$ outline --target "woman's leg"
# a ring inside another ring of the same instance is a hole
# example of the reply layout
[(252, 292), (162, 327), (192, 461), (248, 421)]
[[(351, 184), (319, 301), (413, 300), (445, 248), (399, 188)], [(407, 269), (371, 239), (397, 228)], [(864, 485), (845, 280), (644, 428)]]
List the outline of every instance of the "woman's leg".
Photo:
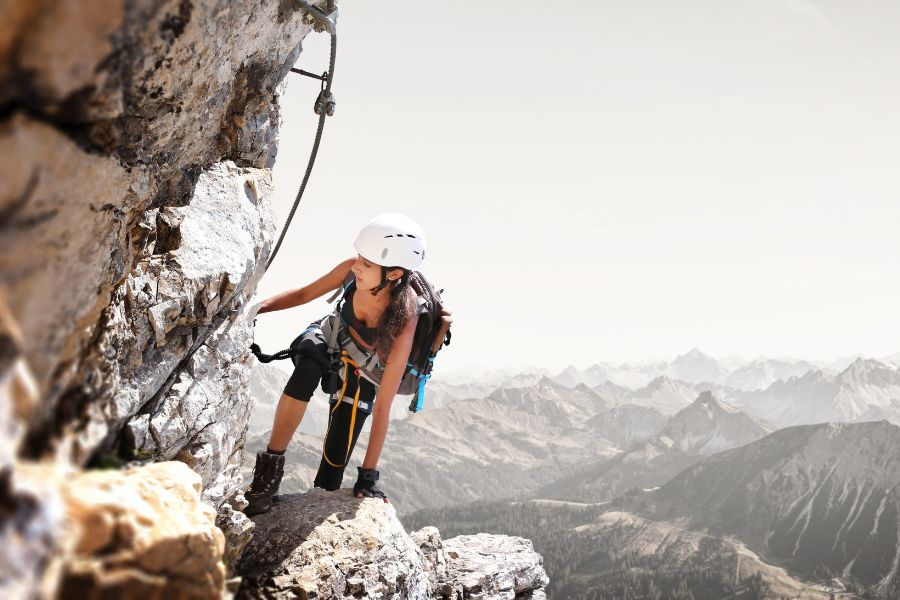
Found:
[[(364, 424), (369, 415), (358, 408), (354, 420), (352, 403), (338, 401), (336, 405), (330, 406), (329, 425), (323, 445), (323, 453), (313, 487), (318, 487), (333, 491), (340, 488), (346, 466), (352, 454)], [(370, 403), (374, 400), (375, 388), (371, 383), (363, 379), (359, 379), (360, 391), (359, 400)], [(355, 385), (351, 392), (347, 392), (347, 396), (352, 397), (355, 393)], [(351, 421), (353, 421), (353, 429), (351, 433)]]
[(294, 433), (301, 422), (310, 400), (302, 401), (283, 393), (278, 402), (275, 413), (273, 425), (268, 444), (268, 451), (277, 452), (285, 451)]
[(323, 372), (321, 364), (312, 358), (302, 356), (298, 361), (290, 378), (286, 385), (277, 405), (272, 428), (268, 444), (268, 450), (273, 452), (280, 453), (285, 451), (292, 437), (302, 420), (311, 397), (321, 379)]
[(321, 379), (323, 372), (322, 362), (307, 356), (300, 357), (277, 405), (268, 447), (266, 451), (257, 453), (254, 469), (253, 481), (244, 494), (248, 504), (244, 512), (249, 515), (259, 514), (270, 510), (280, 485), (284, 471), (285, 457), (284, 453), (296, 429), (304, 416), (308, 402)]

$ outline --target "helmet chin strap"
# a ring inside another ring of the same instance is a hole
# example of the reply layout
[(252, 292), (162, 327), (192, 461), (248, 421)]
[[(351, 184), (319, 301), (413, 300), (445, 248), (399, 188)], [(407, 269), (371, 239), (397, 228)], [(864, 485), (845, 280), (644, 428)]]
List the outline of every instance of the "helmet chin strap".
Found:
[(383, 266), (380, 266), (382, 275), (382, 279), (381, 283), (377, 286), (370, 289), (371, 294), (375, 296), (385, 287), (389, 285), (396, 285), (404, 279), (400, 279), (392, 280), (387, 278), (387, 268)]
[(375, 287), (370, 289), (372, 296), (376, 296), (382, 289), (390, 283), (387, 277), (387, 271), (384, 266), (380, 266), (382, 275), (382, 280), (380, 284)]

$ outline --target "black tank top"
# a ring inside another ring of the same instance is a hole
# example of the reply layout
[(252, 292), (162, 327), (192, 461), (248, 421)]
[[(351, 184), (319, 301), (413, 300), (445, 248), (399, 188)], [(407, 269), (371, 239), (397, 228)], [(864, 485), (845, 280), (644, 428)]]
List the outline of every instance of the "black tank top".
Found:
[(368, 327), (358, 320), (353, 309), (353, 301), (356, 289), (351, 290), (349, 295), (345, 300), (341, 311), (343, 320), (356, 331), (356, 332), (365, 343), (370, 346), (374, 346), (376, 329), (375, 327)]

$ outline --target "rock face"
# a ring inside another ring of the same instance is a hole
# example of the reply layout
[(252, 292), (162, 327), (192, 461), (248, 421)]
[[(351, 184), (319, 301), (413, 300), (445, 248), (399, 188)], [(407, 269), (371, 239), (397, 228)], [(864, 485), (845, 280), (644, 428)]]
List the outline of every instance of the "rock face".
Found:
[[(51, 526), (43, 530), (26, 531), (25, 541), (41, 541), (52, 554), (48, 568), (59, 578), (58, 590), (54, 592), (51, 586), (30, 585), (40, 597), (83, 598), (142, 598), (153, 597), (208, 598), (220, 596), (224, 592), (225, 570), (222, 560), (224, 536), (215, 524), (216, 510), (200, 500), (201, 478), (182, 462), (162, 462), (123, 470), (100, 470), (77, 472), (70, 467), (46, 464), (22, 466), (16, 475), (19, 495), (50, 495), (39, 507), (45, 513), (42, 521)], [(12, 573), (4, 573), (4, 598), (29, 597), (25, 581), (6, 578)], [(19, 558), (30, 558), (26, 552), (19, 552)], [(29, 526), (34, 527), (41, 521), (32, 519)]]
[[(0, 104), (6, 117), (0, 121), (0, 153), (16, 159), (0, 166), (0, 278), (10, 311), (22, 332), (23, 355), (35, 378), (42, 402), (30, 420), (23, 454), (38, 458), (56, 449), (82, 464), (99, 450), (111, 449), (125, 421), (139, 413), (170, 409), (164, 397), (186, 393), (190, 383), (176, 372), (215, 366), (228, 355), (206, 357), (200, 347), (213, 334), (219, 348), (243, 342), (246, 332), (221, 329), (253, 290), (273, 241), (274, 225), (268, 202), (279, 110), (275, 90), (300, 52), (300, 42), (310, 29), (298, 4), (175, 1), (133, 4), (96, 0), (71, 7), (45, 1), (4, 6), (0, 29)], [(180, 442), (171, 436), (155, 445), (161, 457), (172, 453), (171, 443), (184, 442), (207, 424), (186, 423)], [(138, 440), (135, 450), (150, 451), (151, 444)], [(236, 372), (231, 375), (231, 389), (241, 388)], [(187, 370), (178, 366), (188, 358), (194, 362)]]
[[(134, 455), (166, 460), (180, 456), (201, 474), (211, 500), (220, 501), (226, 490), (234, 488), (234, 477), (241, 460), (233, 460), (235, 435), (244, 431), (250, 412), (249, 395), (251, 324), (228, 305), (238, 290), (253, 289), (261, 273), (256, 267), (269, 249), (274, 222), (269, 205), (260, 201), (271, 192), (267, 174), (256, 169), (241, 169), (230, 163), (220, 163), (199, 178), (191, 205), (167, 210), (168, 236), (177, 238), (181, 245), (140, 263), (115, 296), (98, 352), (108, 359), (103, 377), (121, 381), (117, 394), (104, 403), (92, 404), (92, 422), (101, 423), (105, 415), (110, 429), (122, 426), (119, 420), (140, 411), (126, 423), (126, 450)], [(221, 323), (204, 341), (195, 331), (205, 323)], [(157, 224), (163, 218), (156, 212)]]
[[(27, 7), (3, 8), (16, 16), (4, 14), (0, 40), (3, 113), (11, 115), (0, 128), (2, 155), (18, 157), (4, 165), (0, 202), (3, 216), (2, 273), (11, 308), (26, 333), (26, 353), (46, 398), (43, 422), (62, 427), (67, 415), (53, 414), (63, 397), (83, 391), (86, 368), (72, 368), (96, 335), (103, 327), (100, 313), (153, 241), (160, 242), (155, 254), (165, 254), (174, 240), (165, 234), (165, 210), (159, 225), (142, 226), (152, 209), (190, 205), (198, 178), (217, 163), (229, 159), (242, 167), (269, 168), (274, 156), (278, 109), (274, 90), (295, 60), (308, 29), (302, 13), (290, 4), (173, 1), (131, 5), (108, 0), (93, 0), (65, 10), (54, 2), (30, 2)], [(64, 286), (65, 294), (47, 294)]]
[(28, 595), (52, 588), (51, 558), (68, 544), (55, 519), (64, 491), (51, 482), (39, 489), (20, 481), (19, 470), (36, 460), (80, 466), (131, 460), (146, 462), (180, 459), (200, 475), (203, 499), (218, 511), (218, 522), (230, 537), (228, 556), (238, 553), (253, 525), (242, 515), (237, 476), (250, 406), (248, 396), (250, 323), (241, 312), (261, 276), (274, 239), (275, 225), (270, 202), (279, 113), (276, 89), (298, 57), (311, 26), (300, 3), (211, 0), (161, 0), (150, 3), (91, 0), (71, 4), (40, 0), (0, 5), (0, 203), (0, 503), (11, 526), (0, 528), (0, 592)]
[(461, 535), (445, 541), (444, 546), (448, 559), (447, 577), (439, 582), (452, 581), (440, 589), (442, 597), (446, 597), (446, 586), (451, 588), (450, 598), (492, 599), (497, 598), (528, 598), (539, 600), (546, 598), (544, 587), (550, 582), (542, 566), (542, 558), (534, 552), (531, 541), (517, 537), (479, 533), (475, 535)]
[(486, 599), (545, 598), (543, 589), (548, 583), (541, 556), (534, 552), (530, 541), (508, 536), (481, 534), (442, 541), (436, 528), (430, 526), (407, 535), (391, 504), (375, 499), (355, 499), (350, 488), (331, 492), (317, 489), (308, 493), (286, 496), (270, 512), (257, 516), (254, 539), (245, 549), (237, 567), (244, 580), (238, 598), (405, 598)]

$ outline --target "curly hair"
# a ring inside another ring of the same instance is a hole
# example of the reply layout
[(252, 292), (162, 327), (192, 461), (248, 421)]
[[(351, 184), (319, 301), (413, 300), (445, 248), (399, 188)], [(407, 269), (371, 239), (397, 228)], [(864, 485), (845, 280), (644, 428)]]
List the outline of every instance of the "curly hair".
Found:
[(404, 275), (390, 288), (391, 300), (380, 320), (376, 330), (374, 347), (382, 363), (386, 363), (396, 339), (413, 317), (417, 306), (416, 300), (417, 296), (415, 292), (409, 284), (411, 271), (404, 269)]

